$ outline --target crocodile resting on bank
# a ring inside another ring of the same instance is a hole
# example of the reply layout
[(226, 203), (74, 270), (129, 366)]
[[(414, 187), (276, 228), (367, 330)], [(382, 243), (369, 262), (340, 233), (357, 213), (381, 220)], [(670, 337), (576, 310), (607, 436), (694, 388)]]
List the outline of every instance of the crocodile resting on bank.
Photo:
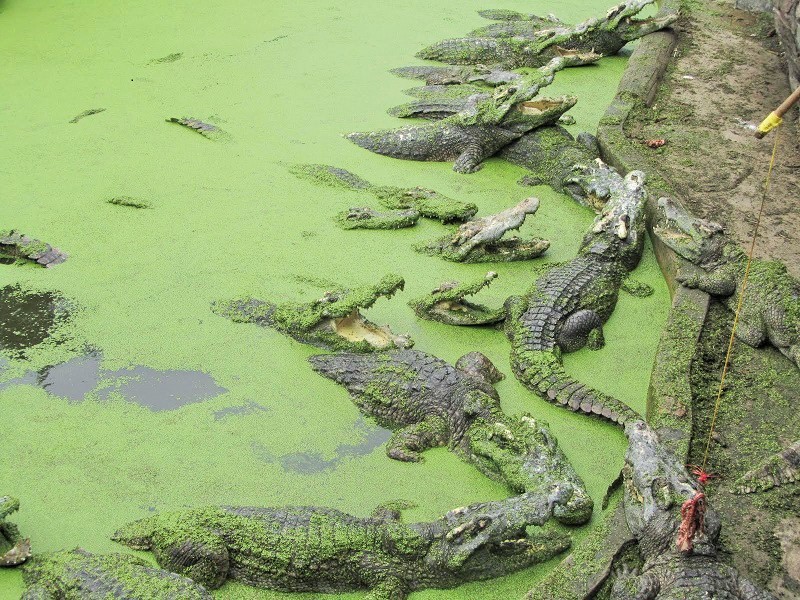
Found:
[(591, 516), (593, 504), (582, 482), (571, 466), (546, 426), (530, 417), (509, 417), (501, 411), (498, 394), (491, 384), (503, 378), (488, 358), (476, 352), (461, 357), (454, 367), (440, 359), (415, 349), (365, 355), (342, 353), (314, 356), (309, 359), (315, 371), (346, 387), (361, 412), (372, 417), (382, 426), (395, 431), (387, 446), (388, 457), (405, 461), (420, 461), (423, 450), (445, 445), (491, 478), (504, 482), (516, 493), (527, 492), (552, 497), (557, 489), (559, 500), (553, 503), (553, 515), (563, 522), (571, 524), (585, 523)]
[(330, 508), (314, 507), (253, 508), (209, 507), (158, 514), (126, 525), (114, 534), (113, 539), (137, 550), (151, 550), (161, 567), (191, 578), (211, 589), (221, 586), (228, 577), (249, 585), (284, 591), (337, 592), (370, 589), (369, 600), (403, 600), (411, 591), (428, 588), (451, 588), (465, 582), (504, 575), (550, 558), (570, 547), (570, 537), (560, 532), (537, 528), (528, 534), (526, 527), (546, 522), (554, 499), (533, 498), (526, 494), (499, 501), (475, 504), (451, 511), (435, 521), (403, 524), (398, 510), (382, 507), (373, 517), (359, 518)]
[(784, 264), (778, 261), (753, 260), (750, 266), (747, 286), (742, 285), (747, 265), (747, 255), (733, 239), (726, 235), (721, 224), (693, 217), (681, 206), (669, 198), (661, 198), (654, 233), (668, 246), (699, 269), (693, 272), (680, 271), (676, 279), (684, 286), (698, 289), (717, 297), (731, 311), (736, 312), (740, 294), (744, 292), (735, 335), (738, 340), (752, 347), (759, 347), (767, 341), (800, 367), (800, 282), (788, 273)]
[(735, 600), (775, 600), (772, 595), (758, 588), (721, 559), (716, 546), (720, 531), (719, 517), (710, 508), (698, 514), (696, 531), (682, 531), (681, 522), (683, 503), (697, 497), (699, 491), (679, 459), (661, 444), (655, 432), (642, 421), (632, 421), (625, 426), (629, 444), (623, 469), (624, 483), (624, 513), (629, 529), (638, 542), (638, 549), (643, 563), (638, 571), (621, 568), (611, 592), (610, 600), (677, 600), (700, 599)]
[(408, 160), (431, 161), (444, 161), (455, 160), (454, 170), (461, 173), (471, 173), (480, 169), (482, 161), (531, 130), (554, 122), (578, 101), (573, 95), (554, 98), (535, 98), (542, 87), (552, 82), (556, 72), (568, 66), (587, 64), (598, 60), (599, 56), (594, 54), (568, 53), (552, 59), (547, 65), (508, 84), (499, 87), (490, 95), (478, 94), (467, 109), (438, 121), (422, 125), (390, 130), (348, 134), (348, 138), (359, 146), (380, 154)]
[(44, 242), (29, 237), (12, 230), (0, 231), (0, 263), (6, 258), (13, 260), (20, 259), (28, 260), (47, 268), (63, 263), (68, 258), (66, 254)]
[(512, 346), (511, 363), (515, 375), (527, 387), (547, 400), (577, 411), (598, 415), (621, 424), (639, 415), (622, 402), (569, 378), (562, 365), (561, 354), (585, 347), (598, 348), (603, 345), (602, 326), (614, 310), (620, 288), (640, 296), (652, 293), (648, 287), (625, 280), (641, 259), (645, 238), (644, 191), (644, 174), (634, 170), (624, 178), (598, 159), (596, 166), (578, 168), (573, 180), (587, 196), (595, 195), (607, 197), (603, 210), (584, 237), (576, 258), (566, 263), (555, 265), (539, 277), (525, 297), (513, 296), (506, 301), (507, 316), (504, 328)]
[(35, 556), (23, 569), (23, 578), (28, 587), (20, 600), (212, 600), (211, 594), (200, 585), (185, 577), (154, 567), (141, 558), (119, 553), (107, 554), (93, 554), (79, 548), (67, 551), (61, 551)]
[(526, 260), (540, 256), (550, 247), (550, 241), (539, 238), (522, 239), (518, 238), (502, 239), (507, 232), (518, 230), (524, 223), (528, 215), (535, 214), (540, 204), (537, 198), (529, 197), (514, 206), (492, 215), (469, 221), (459, 226), (455, 233), (444, 236), (426, 244), (416, 246), (417, 250), (426, 254), (438, 256), (450, 261), (471, 263), (478, 262), (506, 262)]
[(451, 199), (435, 191), (421, 187), (403, 188), (392, 186), (377, 186), (342, 168), (320, 164), (296, 164), (289, 169), (297, 177), (327, 186), (366, 192), (374, 196), (387, 208), (395, 210), (408, 210), (417, 212), (421, 216), (432, 219), (436, 219), (444, 223), (468, 221), (478, 210), (477, 205)]
[(6, 519), (10, 514), (16, 512), (19, 508), (19, 500), (9, 496), (0, 497), (0, 567), (7, 567), (19, 565), (30, 557), (30, 540), (22, 538), (17, 526)]
[(364, 317), (359, 310), (371, 307), (379, 297), (390, 298), (405, 286), (403, 278), (397, 275), (387, 275), (375, 285), (326, 292), (322, 298), (307, 303), (289, 302), (278, 304), (252, 298), (244, 298), (217, 302), (211, 307), (215, 313), (238, 322), (246, 322), (271, 327), (301, 342), (327, 349), (360, 352), (411, 347), (414, 343), (406, 336), (393, 334), (387, 326), (378, 326)]
[(673, 11), (665, 10), (650, 19), (633, 19), (644, 8), (652, 4), (655, 0), (627, 0), (621, 4), (611, 7), (603, 17), (591, 18), (575, 26), (531, 20), (510, 20), (492, 30), (484, 31), (478, 36), (445, 40), (429, 46), (418, 53), (417, 57), (459, 65), (491, 65), (506, 69), (525, 67), (539, 67), (566, 49), (582, 52), (592, 52), (604, 56), (614, 55), (629, 42), (666, 27), (678, 19), (678, 14)]

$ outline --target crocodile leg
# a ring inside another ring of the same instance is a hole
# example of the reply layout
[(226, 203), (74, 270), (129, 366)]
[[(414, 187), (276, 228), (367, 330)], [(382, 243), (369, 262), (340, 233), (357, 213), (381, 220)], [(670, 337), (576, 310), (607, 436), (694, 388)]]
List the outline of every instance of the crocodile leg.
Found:
[(224, 583), (228, 575), (229, 567), (229, 557), (227, 548), (223, 539), (206, 530), (178, 527), (161, 530), (152, 538), (152, 551), (159, 565), (168, 570), (190, 578), (209, 589), (216, 589)]
[(602, 328), (603, 321), (599, 314), (593, 310), (585, 309), (575, 312), (566, 319), (556, 337), (557, 342), (561, 350), (565, 352), (573, 352), (582, 348), (588, 344), (592, 350), (603, 348), (604, 343)]
[(440, 446), (446, 445), (450, 437), (447, 423), (440, 417), (429, 417), (422, 421), (402, 428), (396, 431), (389, 440), (386, 451), (388, 456), (393, 459), (408, 462), (418, 462), (422, 460), (421, 453), (427, 449)]
[(47, 590), (44, 586), (36, 585), (37, 586), (28, 587), (20, 599), (21, 600), (57, 600), (57, 596)]
[(731, 296), (736, 290), (736, 271), (729, 268), (720, 268), (710, 273), (687, 275), (678, 273), (677, 280), (686, 287), (699, 289), (714, 296)]
[(408, 591), (402, 581), (394, 577), (387, 577), (374, 586), (365, 597), (365, 600), (405, 600), (408, 595)]
[(482, 168), (482, 162), (487, 155), (484, 149), (476, 142), (471, 142), (456, 160), (453, 167), (454, 171), (465, 174), (476, 172)]
[(766, 341), (767, 336), (762, 321), (754, 322), (744, 317), (744, 315), (740, 315), (736, 330), (736, 338), (742, 342), (754, 348), (758, 347)]
[(619, 575), (612, 589), (610, 597), (613, 600), (655, 600), (658, 596), (660, 586), (658, 580), (648, 574), (640, 576), (632, 575)]

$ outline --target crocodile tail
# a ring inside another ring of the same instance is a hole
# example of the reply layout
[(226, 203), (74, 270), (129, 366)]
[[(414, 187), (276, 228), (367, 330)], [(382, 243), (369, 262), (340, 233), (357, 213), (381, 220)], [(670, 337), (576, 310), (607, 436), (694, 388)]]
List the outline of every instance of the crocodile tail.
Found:
[(337, 353), (310, 356), (308, 360), (313, 370), (325, 377), (332, 380), (348, 389), (348, 391), (355, 393), (362, 392), (369, 383), (375, 376), (373, 369), (375, 361), (375, 356), (353, 353)]
[(383, 130), (368, 132), (360, 132), (350, 133), (344, 137), (361, 147), (381, 155), (408, 160), (440, 160), (439, 155), (442, 151), (442, 128), (438, 121), (427, 125), (407, 127), (399, 129)]
[(319, 184), (356, 190), (367, 190), (373, 187), (372, 184), (351, 172), (339, 167), (321, 164), (297, 164), (290, 167), (290, 172), (298, 178), (303, 179)]
[(455, 65), (494, 64), (503, 62), (503, 58), (500, 43), (496, 38), (459, 38), (444, 40), (429, 46), (418, 52), (416, 56), (421, 59), (434, 60)]
[(764, 491), (790, 483), (800, 481), (800, 440), (797, 441), (784, 450), (772, 456), (759, 466), (744, 475), (735, 484), (735, 493), (744, 494)]
[(546, 400), (577, 412), (596, 415), (623, 426), (627, 421), (641, 419), (640, 415), (623, 402), (583, 384), (570, 377), (564, 369), (559, 356), (554, 351), (526, 351), (522, 353), (512, 352), (512, 369), (519, 380), (528, 388)]
[(253, 298), (240, 298), (226, 301), (217, 301), (212, 304), (212, 312), (220, 316), (228, 318), (237, 323), (255, 323), (261, 325), (272, 325), (272, 316), (276, 309), (276, 305), (269, 302)]

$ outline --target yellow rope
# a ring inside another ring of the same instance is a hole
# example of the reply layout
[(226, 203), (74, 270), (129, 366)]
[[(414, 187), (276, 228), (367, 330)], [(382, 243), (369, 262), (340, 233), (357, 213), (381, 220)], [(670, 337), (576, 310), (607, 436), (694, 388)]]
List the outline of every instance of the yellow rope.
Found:
[(767, 195), (768, 195), (771, 175), (774, 166), (778, 144), (778, 134), (780, 128), (776, 125), (775, 139), (768, 171), (765, 182), (764, 189), (753, 235), (740, 291), (732, 329), (726, 353), (725, 360), (717, 396), (715, 402), (711, 424), (706, 445), (701, 469), (705, 472), (710, 445), (713, 435), (726, 377), (729, 367), (739, 317), (742, 306), (751, 265), (760, 224)]

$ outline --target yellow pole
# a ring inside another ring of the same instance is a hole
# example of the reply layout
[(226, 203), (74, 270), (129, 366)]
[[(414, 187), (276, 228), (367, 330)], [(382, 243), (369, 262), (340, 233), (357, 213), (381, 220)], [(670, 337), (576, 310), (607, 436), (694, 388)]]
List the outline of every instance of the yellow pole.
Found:
[(756, 130), (755, 135), (756, 139), (761, 139), (770, 131), (780, 124), (784, 115), (800, 98), (800, 87), (799, 87), (771, 113), (763, 120)]

